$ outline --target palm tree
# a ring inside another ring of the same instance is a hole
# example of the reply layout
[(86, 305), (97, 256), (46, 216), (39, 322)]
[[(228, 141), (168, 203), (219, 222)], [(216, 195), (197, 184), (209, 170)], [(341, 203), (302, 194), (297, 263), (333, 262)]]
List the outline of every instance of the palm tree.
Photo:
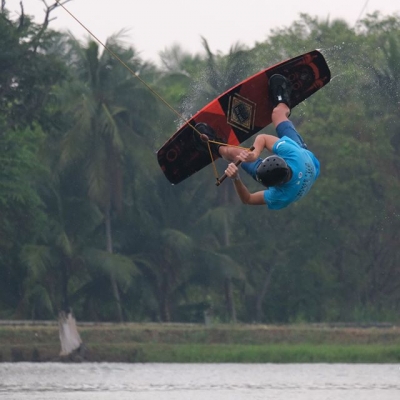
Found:
[[(124, 164), (129, 158), (133, 164), (141, 162), (143, 150), (147, 149), (144, 136), (151, 137), (154, 130), (152, 116), (157, 108), (156, 99), (145, 86), (132, 76), (120, 62), (106, 51), (100, 54), (98, 43), (90, 40), (86, 46), (82, 46), (71, 36), (69, 58), (72, 62), (71, 66), (77, 78), (61, 91), (63, 109), (70, 114), (73, 121), (64, 138), (60, 160), (60, 169), (65, 168), (73, 162), (81, 162), (87, 184), (88, 198), (98, 206), (104, 216), (105, 238), (105, 248), (108, 253), (113, 254), (112, 215), (121, 213), (123, 202)], [(152, 71), (152, 67), (142, 63), (133, 49), (124, 47), (120, 39), (122, 33), (107, 39), (106, 46), (133, 71), (144, 76)], [(115, 277), (116, 270), (110, 269), (111, 283), (117, 307), (118, 320), (122, 321), (123, 317), (119, 290)]]
[[(194, 265), (203, 265), (204, 260), (211, 261), (218, 268), (211, 268), (212, 274), (224, 280), (228, 313), (231, 320), (236, 321), (236, 313), (234, 305), (232, 281), (238, 276), (233, 271), (238, 269), (238, 265), (225, 254), (216, 252), (214, 248), (199, 248), (194, 245), (193, 237), (197, 238), (201, 236), (192, 226), (211, 207), (210, 202), (215, 194), (215, 187), (209, 179), (209, 171), (201, 171), (196, 178), (185, 184), (185, 188), (177, 187), (167, 189), (165, 182), (154, 181), (155, 188), (152, 195), (152, 203), (140, 206), (141, 212), (142, 226), (154, 227), (151, 235), (158, 245), (156, 253), (152, 247), (146, 250), (146, 246), (139, 249), (134, 256), (141, 268), (143, 277), (149, 277), (146, 287), (152, 287), (153, 294), (159, 305), (159, 315), (162, 320), (169, 320), (174, 318), (176, 307), (183, 294), (182, 288), (196, 285), (197, 270)], [(249, 62), (243, 47), (238, 45), (232, 48), (230, 55), (226, 58), (212, 54), (205, 39), (204, 44), (208, 52), (207, 59), (190, 57), (175, 46), (162, 55), (164, 70), (159, 81), (164, 93), (174, 106), (183, 101), (181, 112), (186, 118), (205, 103), (208, 98), (213, 98), (248, 75)], [(218, 213), (222, 218), (223, 226), (217, 226), (218, 246), (225, 251), (230, 245), (229, 225), (227, 211)], [(229, 201), (231, 188), (227, 185), (218, 191), (223, 197), (222, 203)], [(198, 206), (194, 207), (190, 200), (196, 198), (196, 204), (203, 199), (205, 210), (200, 212)], [(204, 191), (207, 187), (214, 194), (204, 200)], [(168, 205), (163, 199), (163, 193), (168, 193)], [(180, 95), (189, 91), (189, 95)]]
[[(26, 276), (24, 282), (24, 295), (19, 307), (30, 313), (30, 318), (51, 318), (57, 310), (69, 310), (72, 306), (69, 295), (77, 289), (70, 286), (71, 279), (79, 276), (84, 282), (86, 258), (83, 253), (88, 239), (102, 218), (89, 203), (85, 204), (71, 198), (62, 198), (59, 193), (53, 192), (46, 202), (51, 212), (46, 232), (42, 232), (42, 237), (33, 244), (25, 245), (21, 253), (21, 260), (26, 269)], [(73, 216), (78, 214), (81, 216), (78, 227), (77, 222)]]
[[(186, 103), (198, 109), (251, 74), (254, 68), (245, 47), (239, 44), (234, 45), (227, 56), (216, 55), (212, 53), (206, 40), (203, 38), (203, 45), (206, 51), (206, 70), (200, 76), (200, 80), (194, 86), (195, 90), (192, 94), (193, 98)], [(221, 270), (226, 272), (220, 275), (224, 281), (223, 287), (224, 287), (226, 306), (231, 322), (236, 322), (237, 318), (233, 292), (233, 280), (236, 276), (241, 278), (241, 274), (232, 271), (237, 271), (237, 263), (224, 252), (231, 247), (232, 223), (234, 213), (232, 213), (235, 196), (232, 186), (224, 184), (218, 190), (217, 208), (211, 211), (206, 211), (204, 215), (199, 218), (202, 219), (211, 217), (215, 221), (219, 221), (213, 232), (209, 232), (214, 238), (214, 243), (216, 247), (213, 251), (214, 257), (218, 258), (217, 264), (223, 261), (225, 265)]]
[(198, 69), (193, 71), (193, 83), (185, 101), (182, 106), (182, 113), (185, 115), (193, 114), (212, 100), (256, 71), (249, 54), (249, 52), (244, 45), (238, 43), (232, 46), (228, 55), (214, 54), (211, 50), (206, 39), (203, 38), (203, 43), (206, 53), (206, 57), (202, 60), (198, 62)]
[(141, 272), (140, 283), (142, 295), (141, 301), (145, 308), (152, 314), (154, 319), (168, 322), (176, 319), (176, 312), (177, 306), (182, 299), (182, 289), (190, 279), (195, 261), (193, 257), (194, 245), (190, 215), (193, 208), (186, 188), (177, 186), (171, 186), (157, 170), (157, 175), (152, 181), (152, 193), (150, 202), (148, 192), (143, 190), (137, 193), (134, 205), (142, 211), (130, 217), (130, 224), (140, 224), (141, 229), (131, 235), (126, 240), (125, 252), (130, 252), (132, 258), (137, 265)]
[[(67, 174), (58, 175), (54, 174), (50, 175), (46, 186), (42, 187), (41, 192), (43, 201), (46, 205), (48, 220), (46, 227), (34, 243), (24, 246), (21, 253), (22, 264), (26, 267), (26, 276), (24, 282), (24, 295), (19, 308), (34, 318), (47, 318), (53, 316), (56, 310), (67, 311), (74, 307), (76, 314), (86, 319), (91, 316), (86, 308), (82, 308), (81, 304), (89, 295), (84, 289), (94, 284), (99, 276), (104, 278), (110, 274), (111, 266), (118, 270), (114, 275), (117, 283), (124, 284), (131, 281), (132, 277), (136, 275), (137, 271), (136, 267), (130, 258), (106, 252), (98, 249), (98, 232), (103, 222), (103, 215), (95, 204), (83, 196), (84, 179), (79, 179), (79, 168), (74, 168)], [(99, 289), (96, 294), (99, 299), (104, 299), (104, 294), (108, 291)], [(70, 185), (71, 176), (75, 177), (73, 186)], [(94, 273), (94, 263), (98, 269)]]

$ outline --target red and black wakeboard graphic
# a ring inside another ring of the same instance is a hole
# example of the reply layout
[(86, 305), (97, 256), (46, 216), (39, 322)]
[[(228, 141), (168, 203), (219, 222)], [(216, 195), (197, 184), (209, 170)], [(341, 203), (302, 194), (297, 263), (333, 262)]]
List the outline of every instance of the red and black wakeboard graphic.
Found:
[(211, 156), (209, 152), (201, 150), (195, 140), (195, 133), (193, 127), (200, 122), (205, 123), (212, 127), (219, 141), (232, 145), (238, 145), (271, 123), (272, 104), (268, 96), (268, 80), (274, 74), (281, 74), (288, 78), (292, 84), (291, 103), (291, 108), (295, 107), (328, 83), (331, 77), (330, 71), (325, 59), (317, 49), (270, 67), (244, 80), (209, 103), (178, 129), (176, 133), (158, 150), (157, 156), (160, 167), (168, 180), (173, 184), (179, 183), (211, 163), (216, 156)]

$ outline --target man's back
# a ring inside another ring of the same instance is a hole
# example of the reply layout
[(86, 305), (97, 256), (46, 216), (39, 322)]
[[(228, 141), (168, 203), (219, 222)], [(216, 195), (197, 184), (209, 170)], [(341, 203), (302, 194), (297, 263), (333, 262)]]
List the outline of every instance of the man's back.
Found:
[(284, 136), (276, 142), (273, 147), (273, 152), (277, 155), (285, 160), (292, 171), (292, 176), (290, 180), (284, 184), (271, 187), (265, 191), (264, 196), (268, 208), (273, 209), (281, 209), (300, 199), (308, 192), (319, 175), (320, 169), (320, 163), (313, 153), (308, 150), (301, 147), (293, 140)]

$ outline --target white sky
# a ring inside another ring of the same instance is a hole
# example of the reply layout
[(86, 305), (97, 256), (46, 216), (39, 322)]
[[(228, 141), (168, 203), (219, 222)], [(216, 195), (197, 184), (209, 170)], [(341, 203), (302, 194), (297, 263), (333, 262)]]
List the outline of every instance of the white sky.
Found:
[[(158, 54), (175, 43), (180, 44), (183, 49), (193, 54), (203, 52), (201, 36), (206, 38), (212, 51), (227, 53), (232, 45), (238, 42), (251, 46), (266, 39), (271, 29), (282, 28), (299, 19), (300, 12), (311, 16), (331, 20), (337, 18), (345, 19), (349, 24), (354, 25), (360, 15), (364, 16), (378, 10), (384, 15), (400, 14), (400, 1), (396, 0), (286, 0), (282, 1), (260, 0), (73, 0), (65, 4), (66, 8), (84, 25), (103, 42), (111, 35), (125, 28), (129, 29), (128, 36), (125, 40), (134, 46), (144, 60), (158, 62)], [(89, 35), (66, 11), (59, 7), (51, 15), (57, 18), (51, 22), (51, 28), (59, 30), (70, 30), (77, 38), (84, 39)], [(43, 21), (45, 5), (42, 0), (22, 0), (26, 14), (34, 15), (36, 23)], [(12, 17), (17, 17), (20, 12), (19, 0), (6, 0), (6, 6)], [(52, 5), (55, 0), (46, 0), (47, 4)]]

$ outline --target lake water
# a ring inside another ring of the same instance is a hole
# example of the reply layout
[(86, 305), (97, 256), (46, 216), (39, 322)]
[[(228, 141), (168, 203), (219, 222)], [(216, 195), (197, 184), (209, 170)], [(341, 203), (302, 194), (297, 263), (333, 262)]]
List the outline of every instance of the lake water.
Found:
[(166, 400), (240, 400), (246, 399), (285, 400), (400, 400), (400, 365), (376, 364), (149, 364), (89, 363), (75, 364), (53, 363), (0, 363), (0, 399), (25, 400), (68, 400), (124, 400), (128, 399), (141, 400), (161, 399)]

